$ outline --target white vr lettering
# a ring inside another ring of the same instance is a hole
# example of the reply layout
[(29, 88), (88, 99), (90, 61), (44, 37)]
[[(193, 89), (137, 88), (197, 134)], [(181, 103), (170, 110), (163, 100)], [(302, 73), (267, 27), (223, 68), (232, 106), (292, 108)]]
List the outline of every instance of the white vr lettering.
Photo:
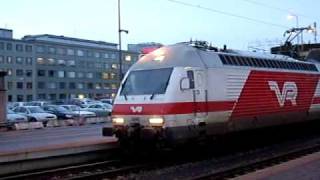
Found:
[(297, 105), (296, 100), (298, 93), (298, 91), (297, 86), (295, 82), (285, 82), (282, 89), (282, 91), (281, 93), (277, 82), (275, 81), (268, 81), (269, 86), (271, 90), (275, 92), (277, 99), (279, 103), (280, 107), (283, 107), (285, 103), (286, 100), (290, 101), (292, 105)]
[(142, 106), (130, 106), (131, 111), (134, 113), (141, 113), (143, 109)]

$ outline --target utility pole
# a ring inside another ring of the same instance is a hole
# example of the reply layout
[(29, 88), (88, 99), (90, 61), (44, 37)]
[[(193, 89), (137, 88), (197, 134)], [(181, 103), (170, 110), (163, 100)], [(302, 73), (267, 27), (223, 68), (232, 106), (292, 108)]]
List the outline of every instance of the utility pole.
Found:
[(130, 32), (127, 30), (125, 30), (121, 29), (121, 17), (120, 4), (120, 0), (118, 0), (118, 29), (119, 49), (118, 53), (119, 57), (119, 82), (120, 84), (123, 77), (122, 66), (122, 54), (121, 39), (121, 33), (124, 32), (127, 34)]

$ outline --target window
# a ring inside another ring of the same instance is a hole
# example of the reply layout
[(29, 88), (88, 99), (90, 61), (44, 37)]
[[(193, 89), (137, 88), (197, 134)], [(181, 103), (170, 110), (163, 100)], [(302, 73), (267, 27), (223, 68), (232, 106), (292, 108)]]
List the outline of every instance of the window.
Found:
[(45, 64), (45, 62), (43, 58), (39, 57), (38, 59), (37, 57), (37, 64)]
[(87, 78), (93, 78), (93, 73), (88, 73), (86, 74)]
[(6, 45), (6, 49), (11, 51), (12, 49), (12, 44), (11, 43), (7, 43)]
[(12, 75), (12, 69), (7, 69), (7, 73), (9, 77), (10, 76)]
[(71, 78), (75, 78), (75, 72), (68, 72), (68, 77)]
[(65, 71), (58, 71), (58, 77), (60, 78), (64, 78), (65, 76)]
[(8, 95), (8, 102), (12, 102), (12, 95)]
[(70, 82), (69, 85), (69, 89), (76, 89), (76, 84), (74, 82)]
[(2, 56), (0, 56), (0, 63), (3, 64), (4, 62), (4, 57)]
[(38, 89), (45, 89), (45, 84), (46, 86), (45, 82), (38, 82)]
[(82, 72), (78, 72), (77, 75), (78, 78), (84, 78), (84, 73)]
[(33, 95), (27, 95), (26, 97), (28, 98), (25, 100), (29, 101), (32, 101), (33, 99)]
[(17, 69), (16, 72), (16, 76), (23, 76), (24, 74), (22, 69)]
[(49, 70), (48, 72), (48, 76), (51, 77), (55, 77), (55, 71), (53, 70)]
[(54, 82), (50, 82), (47, 84), (49, 89), (56, 89), (56, 83)]
[(16, 51), (22, 52), (23, 50), (23, 45), (21, 44), (16, 44)]
[(87, 51), (87, 55), (88, 57), (92, 57), (93, 56), (93, 52), (91, 51)]
[(12, 64), (13, 63), (12, 58), (11, 56), (7, 56), (7, 62), (8, 64)]
[(104, 58), (108, 59), (109, 58), (109, 54), (108, 53), (104, 53), (103, 56)]
[(17, 82), (16, 85), (17, 89), (23, 89), (23, 82)]
[(104, 83), (103, 85), (103, 89), (110, 89), (110, 84), (108, 83)]
[(32, 77), (32, 70), (26, 70), (26, 76), (28, 77)]
[(53, 47), (49, 47), (49, 49), (48, 53), (51, 54), (55, 54), (56, 53), (56, 49)]
[(37, 73), (39, 77), (44, 77), (46, 75), (46, 71), (44, 70), (38, 70), (38, 73)]
[(93, 83), (89, 83), (87, 84), (88, 88), (89, 89), (93, 89)]
[(67, 49), (67, 55), (74, 55), (74, 50), (72, 49)]
[(95, 63), (95, 67), (98, 68), (103, 68), (103, 64), (101, 63), (97, 63), (99, 62)]
[(117, 69), (118, 68), (118, 64), (112, 64), (111, 68), (113, 69)]
[(103, 72), (102, 75), (102, 79), (107, 80), (109, 79), (109, 73), (105, 72)]
[(48, 64), (50, 65), (54, 65), (55, 63), (55, 59), (51, 58), (48, 59)]
[(105, 69), (109, 69), (110, 68), (109, 64), (105, 63), (104, 66)]
[(65, 53), (65, 49), (61, 48), (57, 48), (57, 54), (60, 55), (64, 55)]
[(66, 99), (66, 94), (59, 94), (59, 99)]
[(13, 82), (7, 82), (7, 89), (10, 90), (11, 90), (13, 86)]
[(0, 50), (4, 50), (4, 42), (0, 42)]
[(115, 90), (116, 88), (117, 90), (117, 84), (113, 84), (115, 83), (111, 84), (111, 89)]
[(28, 52), (32, 52), (32, 46), (30, 45), (26, 45), (25, 47), (25, 51)]
[(32, 65), (32, 57), (27, 57), (26, 60), (26, 64), (28, 65)]
[(65, 82), (59, 82), (59, 88), (61, 89), (65, 89)]
[(94, 56), (95, 58), (99, 58), (100, 57), (100, 53), (98, 52), (94, 52)]
[(39, 53), (44, 53), (45, 51), (45, 47), (43, 46), (37, 46), (36, 48), (36, 52)]
[(116, 56), (113, 52), (111, 55), (111, 59), (116, 59)]
[(26, 85), (27, 90), (28, 89), (32, 89), (32, 82), (27, 82)]
[(41, 100), (45, 100), (46, 98), (46, 94), (38, 94), (38, 99)]
[(77, 50), (77, 56), (84, 56), (84, 51), (80, 50)]
[(49, 94), (49, 99), (52, 100), (56, 100), (56, 94)]
[(17, 101), (19, 102), (23, 102), (24, 100), (24, 96), (22, 95), (17, 95)]
[(16, 57), (16, 64), (23, 64), (23, 58), (21, 57)]
[(70, 66), (75, 66), (75, 61), (73, 60), (69, 60), (68, 62), (67, 60), (67, 65)]
[(116, 79), (116, 73), (110, 73), (110, 78), (112, 79)]
[(77, 89), (83, 89), (84, 88), (84, 84), (82, 83), (77, 83)]
[(125, 57), (125, 61), (131, 61), (131, 55), (126, 55)]
[(65, 60), (60, 60), (62, 59), (58, 60), (58, 65), (65, 65), (66, 64)]
[(101, 89), (101, 84), (100, 83), (96, 83), (95, 88), (96, 89)]

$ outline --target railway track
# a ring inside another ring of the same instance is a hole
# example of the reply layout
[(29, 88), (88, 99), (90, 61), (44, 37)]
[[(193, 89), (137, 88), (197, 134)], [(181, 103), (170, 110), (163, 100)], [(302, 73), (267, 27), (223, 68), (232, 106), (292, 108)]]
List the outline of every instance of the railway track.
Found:
[[(250, 158), (250, 156), (256, 154), (247, 154), (243, 157), (237, 157), (240, 159), (232, 161), (232, 165), (226, 166), (221, 166), (220, 169), (216, 169), (206, 173), (190, 178), (191, 180), (210, 179), (224, 179), (236, 177), (240, 175), (246, 174), (251, 172), (278, 164), (294, 159), (299, 158), (306, 155), (320, 151), (320, 139), (313, 144), (305, 145), (299, 148), (298, 148), (283, 152), (273, 152), (266, 156), (262, 156), (255, 158)], [(247, 159), (244, 161), (242, 160)]]
[[(43, 170), (39, 171), (4, 177), (0, 179), (89, 179), (116, 178), (118, 175), (124, 178), (153, 179), (222, 179), (235, 177), (259, 169), (266, 167), (318, 151), (320, 151), (320, 134), (313, 134), (297, 138), (295, 136), (285, 140), (271, 144), (265, 143), (256, 147), (250, 146), (238, 149), (234, 149), (239, 146), (237, 143), (220, 149), (215, 152), (210, 149), (201, 149), (207, 147), (195, 147), (187, 151), (184, 148), (182, 151), (166, 152), (155, 158), (148, 158), (136, 160), (118, 159), (72, 166), (47, 170)], [(212, 148), (216, 150), (218, 145), (216, 145)], [(247, 144), (253, 144), (256, 142), (251, 142)], [(247, 136), (241, 139), (246, 140)], [(276, 138), (277, 134), (273, 133)], [(223, 141), (224, 145), (227, 142)], [(235, 140), (237, 142), (242, 140)]]
[(40, 171), (20, 174), (18, 175), (14, 175), (0, 178), (1, 180), (24, 179), (62, 179), (86, 179), (95, 178), (95, 179), (106, 176), (111, 177), (120, 174), (124, 174), (130, 172), (135, 172), (135, 170), (140, 170), (138, 169), (146, 167), (150, 164), (143, 163), (145, 164), (138, 164), (126, 163), (120, 160), (110, 160), (108, 161), (96, 162), (92, 163), (77, 165), (70, 166), (66, 167)]

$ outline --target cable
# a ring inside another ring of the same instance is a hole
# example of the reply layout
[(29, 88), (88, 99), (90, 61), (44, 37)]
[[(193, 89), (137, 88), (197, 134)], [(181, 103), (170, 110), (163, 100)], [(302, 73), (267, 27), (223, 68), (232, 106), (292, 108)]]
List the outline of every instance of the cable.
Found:
[[(241, 1), (245, 1), (245, 2), (260, 6), (271, 9), (275, 9), (275, 10), (288, 13), (292, 13), (293, 12), (289, 9), (286, 9), (273, 6), (272, 6), (268, 4), (259, 2), (252, 0), (243, 0)], [(313, 20), (317, 18), (312, 18), (307, 16), (303, 14), (297, 13), (293, 13), (296, 15), (300, 17), (302, 17), (307, 18)]]
[(223, 11), (202, 6), (193, 4), (180, 1), (176, 0), (167, 0), (167, 1), (182, 5), (186, 6), (200, 9), (208, 11), (215, 13), (222, 14), (224, 15), (238, 18), (243, 19), (254, 22), (264, 24), (269, 25), (280, 28), (284, 28), (286, 29), (290, 28), (290, 27), (278, 24), (277, 24), (270, 22), (257, 19), (256, 19), (249, 17), (235, 14), (228, 12)]

